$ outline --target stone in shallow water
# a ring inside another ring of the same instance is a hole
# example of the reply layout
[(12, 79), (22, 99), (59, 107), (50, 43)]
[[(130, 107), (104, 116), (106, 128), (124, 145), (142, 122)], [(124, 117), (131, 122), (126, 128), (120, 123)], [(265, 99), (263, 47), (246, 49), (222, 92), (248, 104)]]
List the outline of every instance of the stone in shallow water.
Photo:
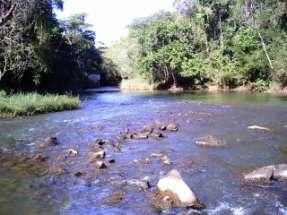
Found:
[(274, 165), (266, 166), (256, 169), (253, 171), (249, 173), (244, 175), (244, 180), (248, 182), (265, 183), (271, 182), (273, 180), (278, 180), (280, 181), (287, 180), (287, 164), (277, 164), (279, 165)]
[(176, 169), (170, 171), (167, 175), (160, 179), (157, 185), (157, 187), (162, 196), (170, 196), (168, 197), (172, 199), (174, 206), (179, 207), (190, 207), (201, 208), (203, 207), (195, 195), (189, 187), (183, 180), (180, 174)]
[(108, 140), (102, 139), (98, 139), (95, 141), (95, 145), (96, 144), (101, 146), (110, 144), (112, 143)]
[(150, 133), (147, 132), (137, 132), (132, 134), (132, 139), (147, 139), (148, 138), (148, 134)]
[(49, 146), (55, 146), (59, 144), (57, 137), (49, 137), (47, 138), (46, 138), (44, 142)]
[(148, 135), (150, 136), (150, 137), (159, 139), (160, 138), (164, 138), (164, 136), (161, 132), (155, 131), (154, 131)]
[(166, 165), (171, 165), (172, 163), (172, 162), (168, 156), (163, 156), (161, 159), (162, 163)]
[(34, 161), (39, 162), (43, 162), (47, 160), (47, 157), (41, 154), (38, 154), (32, 157), (33, 162)]
[(104, 199), (104, 204), (110, 205), (114, 205), (119, 203), (124, 200), (125, 193), (121, 192), (115, 192), (117, 193), (113, 193)]
[(244, 180), (249, 182), (262, 183), (267, 183), (271, 181), (272, 179), (273, 173), (275, 169), (276, 168), (272, 165), (270, 166), (266, 166), (256, 169), (253, 171), (245, 175), (244, 176)]
[(271, 129), (266, 127), (255, 125), (251, 125), (253, 126), (248, 126), (248, 129), (253, 130), (259, 130), (266, 131), (270, 132), (271, 130)]
[(137, 187), (143, 190), (145, 190), (149, 188), (150, 186), (150, 179), (149, 177), (145, 177), (141, 180), (136, 179), (132, 179), (127, 181), (126, 182), (127, 185)]
[(204, 147), (219, 147), (227, 145), (222, 141), (215, 137), (211, 135), (207, 135), (209, 136), (204, 136), (197, 139), (196, 141), (196, 145)]
[(105, 165), (104, 161), (98, 161), (97, 160), (96, 165), (98, 169), (103, 169), (107, 168), (106, 163)]
[(104, 159), (106, 155), (106, 152), (103, 150), (100, 149), (94, 152), (89, 153), (89, 158), (90, 162), (93, 162), (100, 159)]
[(287, 180), (287, 164), (278, 164), (280, 165), (276, 165), (275, 168), (273, 175), (273, 178), (280, 181), (283, 180)]
[(68, 155), (74, 157), (76, 157), (78, 155), (78, 151), (74, 149), (70, 148), (72, 149), (68, 149)]

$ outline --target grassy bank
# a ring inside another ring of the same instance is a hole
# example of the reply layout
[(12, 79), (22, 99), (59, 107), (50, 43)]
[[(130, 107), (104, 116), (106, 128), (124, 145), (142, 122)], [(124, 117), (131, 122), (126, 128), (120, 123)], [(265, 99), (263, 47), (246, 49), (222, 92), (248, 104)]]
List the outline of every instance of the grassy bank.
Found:
[(0, 91), (0, 118), (11, 118), (21, 116), (30, 116), (36, 114), (69, 110), (75, 109), (80, 107), (81, 103), (78, 97), (74, 97), (69, 95), (55, 95), (51, 94), (43, 95), (36, 93), (20, 93), (9, 95), (2, 91)]

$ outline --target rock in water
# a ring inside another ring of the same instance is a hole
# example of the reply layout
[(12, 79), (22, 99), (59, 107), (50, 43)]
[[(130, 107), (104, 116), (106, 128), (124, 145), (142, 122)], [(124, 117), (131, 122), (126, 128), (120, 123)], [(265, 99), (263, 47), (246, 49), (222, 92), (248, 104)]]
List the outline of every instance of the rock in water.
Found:
[(133, 133), (132, 135), (132, 139), (140, 139), (138, 140), (143, 139), (147, 139), (148, 138), (148, 134), (150, 133), (144, 132), (136, 132), (138, 133)]
[(149, 177), (146, 177), (141, 180), (136, 179), (132, 179), (127, 181), (126, 182), (127, 185), (137, 187), (141, 189), (141, 190), (145, 190), (149, 188), (150, 186), (150, 181)]
[(163, 156), (161, 159), (162, 163), (166, 165), (171, 165), (172, 163), (168, 156)]
[(96, 164), (97, 168), (100, 169), (106, 169), (107, 168), (106, 164), (102, 161), (97, 161)]
[(104, 201), (105, 204), (110, 205), (114, 205), (120, 203), (122, 201), (123, 201), (125, 194), (126, 193), (121, 192), (117, 192), (115, 193), (114, 193), (108, 196)]
[(40, 154), (38, 154), (32, 157), (32, 159), (33, 161), (42, 162), (46, 161), (47, 159), (48, 158)]
[(97, 139), (95, 142), (95, 144), (96, 144), (101, 146), (110, 144), (112, 143), (108, 140), (101, 139)]
[(92, 151), (89, 155), (89, 159), (91, 163), (92, 162), (96, 161), (100, 159), (104, 159), (106, 155), (105, 151), (100, 149), (100, 150), (93, 152)]
[(46, 142), (48, 146), (55, 146), (59, 144), (57, 137), (49, 137), (45, 139), (45, 143)]
[(207, 136), (205, 136), (197, 139), (196, 141), (196, 145), (204, 147), (218, 147), (225, 146), (225, 143), (222, 141), (213, 136), (209, 135)]
[(266, 166), (256, 169), (253, 171), (249, 173), (244, 176), (244, 180), (249, 182), (262, 183), (269, 183), (272, 179), (273, 173), (275, 169), (276, 168), (272, 165), (270, 166)]
[(177, 123), (171, 122), (173, 123), (169, 123), (166, 127), (166, 130), (169, 131), (178, 131), (179, 129), (179, 125)]
[(275, 168), (274, 172), (273, 173), (273, 178), (280, 181), (285, 180), (287, 180), (287, 164), (278, 164), (280, 165), (276, 165)]
[(248, 129), (253, 130), (259, 130), (271, 132), (271, 129), (269, 128), (256, 125), (251, 125), (253, 126), (248, 126)]
[(172, 200), (174, 205), (178, 207), (189, 207), (200, 208), (204, 207), (202, 205), (196, 197), (195, 195), (189, 187), (183, 180), (180, 174), (176, 169), (170, 171), (167, 175), (160, 179), (157, 185), (157, 187), (162, 196), (169, 196)]
[(78, 151), (74, 149), (70, 148), (72, 149), (68, 149), (68, 155), (74, 157), (76, 157), (78, 155)]

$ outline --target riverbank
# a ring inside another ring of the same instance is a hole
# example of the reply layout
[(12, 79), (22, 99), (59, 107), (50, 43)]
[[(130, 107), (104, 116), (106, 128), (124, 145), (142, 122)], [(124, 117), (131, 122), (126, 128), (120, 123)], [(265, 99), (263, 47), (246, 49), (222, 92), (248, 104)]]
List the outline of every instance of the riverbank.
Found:
[(4, 92), (5, 91), (0, 91), (0, 118), (13, 118), (23, 116), (29, 116), (37, 114), (52, 112), (56, 112), (60, 111), (76, 109), (81, 106), (81, 102), (79, 97), (75, 97), (70, 95), (65, 95), (49, 94), (43, 95), (36, 93), (20, 93), (9, 95)]
[(142, 79), (132, 79), (128, 80), (123, 80), (120, 85), (120, 90), (123, 91), (129, 92), (138, 91), (145, 91), (150, 92), (160, 90), (168, 90), (171, 92), (177, 92), (175, 93), (182, 92), (244, 92), (248, 93), (252, 92), (261, 93), (266, 93), (282, 95), (287, 95), (287, 87), (283, 88), (277, 86), (273, 86), (268, 88), (260, 89), (252, 85), (249, 85), (241, 86), (233, 88), (227, 87), (223, 87), (216, 85), (208, 85), (204, 87), (200, 86), (194, 87), (184, 88), (181, 86), (168, 88), (160, 87), (162, 85), (158, 84), (149, 84), (146, 80)]

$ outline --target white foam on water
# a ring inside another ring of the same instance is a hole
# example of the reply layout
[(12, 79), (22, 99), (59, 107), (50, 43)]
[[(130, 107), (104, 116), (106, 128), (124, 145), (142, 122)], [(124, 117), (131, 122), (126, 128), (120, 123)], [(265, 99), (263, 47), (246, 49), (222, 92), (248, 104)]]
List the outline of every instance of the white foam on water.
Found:
[(206, 210), (209, 215), (215, 215), (219, 213), (220, 212), (225, 211), (229, 211), (234, 215), (245, 215), (246, 213), (245, 209), (242, 207), (235, 207), (229, 206), (231, 205), (225, 202), (221, 202), (216, 208), (212, 209), (210, 209)]
[(287, 215), (287, 207), (286, 207), (279, 201), (278, 200), (275, 204), (275, 207), (278, 208), (278, 215)]

